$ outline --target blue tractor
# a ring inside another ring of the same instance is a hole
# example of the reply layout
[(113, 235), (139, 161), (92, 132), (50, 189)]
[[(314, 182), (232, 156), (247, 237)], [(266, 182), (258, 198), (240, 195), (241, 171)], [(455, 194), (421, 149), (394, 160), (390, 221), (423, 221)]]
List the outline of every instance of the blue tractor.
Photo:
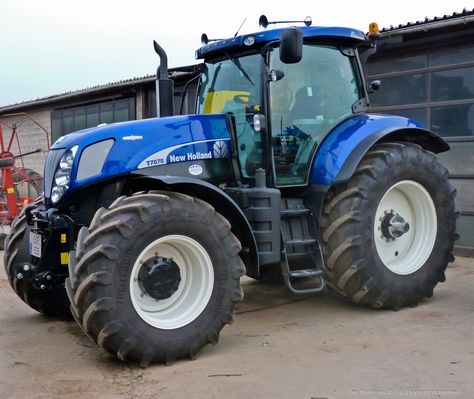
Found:
[[(363, 60), (374, 47), (372, 39), (359, 30), (336, 27), (313, 27), (307, 18), (301, 27), (274, 29), (210, 42), (203, 34), (204, 45), (195, 54), (202, 64), (194, 115), (173, 115), (173, 84), (168, 78), (166, 54), (158, 44), (154, 45), (161, 58), (157, 82), (158, 118), (100, 126), (72, 133), (57, 140), (47, 155), (44, 173), (44, 194), (15, 220), (6, 241), (4, 264), (12, 287), (29, 306), (47, 315), (73, 317), (92, 340), (121, 359), (169, 363), (178, 358), (194, 357), (204, 345), (217, 343), (222, 326), (232, 322), (234, 305), (244, 298), (239, 279), (244, 275), (261, 280), (281, 280), (294, 294), (318, 292), (326, 288), (346, 299), (369, 307), (399, 309), (431, 296), (436, 285), (445, 280), (445, 269), (451, 261), (456, 228), (455, 191), (448, 182), (448, 172), (433, 155), (450, 149), (445, 141), (413, 120), (395, 116), (370, 114), (368, 92), (378, 87), (377, 81), (366, 87), (362, 68)], [(265, 29), (270, 22), (262, 15), (260, 22)]]

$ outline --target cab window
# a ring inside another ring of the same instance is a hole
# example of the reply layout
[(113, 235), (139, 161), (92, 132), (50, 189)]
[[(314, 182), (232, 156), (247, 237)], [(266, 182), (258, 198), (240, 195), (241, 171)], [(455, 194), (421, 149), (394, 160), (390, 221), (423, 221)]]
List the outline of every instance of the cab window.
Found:
[(282, 79), (275, 82), (270, 82), (270, 96), (271, 130), (275, 181), (278, 186), (306, 184), (313, 153), (326, 134), (340, 122), (352, 113), (352, 105), (361, 98), (353, 66), (352, 60), (335, 47), (315, 45), (303, 45), (303, 59), (297, 64), (284, 64), (280, 61), (278, 49), (274, 50), (271, 57), (270, 69), (283, 71), (284, 75)]
[(231, 113), (235, 121), (240, 166), (243, 178), (250, 178), (254, 176), (255, 168), (262, 165), (262, 154), (261, 135), (253, 130), (253, 116), (261, 111), (261, 71), (262, 57), (259, 53), (246, 56), (205, 63), (198, 95), (197, 114)]

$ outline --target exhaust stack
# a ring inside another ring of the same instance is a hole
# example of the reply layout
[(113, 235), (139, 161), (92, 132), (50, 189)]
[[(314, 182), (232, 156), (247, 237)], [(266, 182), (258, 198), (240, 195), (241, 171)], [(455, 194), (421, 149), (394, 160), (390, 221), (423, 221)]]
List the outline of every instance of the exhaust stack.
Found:
[(155, 41), (153, 42), (155, 51), (160, 58), (160, 64), (157, 70), (156, 89), (156, 95), (157, 117), (174, 116), (174, 82), (168, 77), (168, 62), (167, 55), (163, 48)]

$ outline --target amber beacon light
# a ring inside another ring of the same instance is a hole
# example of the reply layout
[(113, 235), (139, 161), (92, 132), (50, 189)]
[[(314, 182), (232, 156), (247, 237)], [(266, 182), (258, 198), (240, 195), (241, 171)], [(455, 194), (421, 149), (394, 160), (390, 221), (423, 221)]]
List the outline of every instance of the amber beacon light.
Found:
[(380, 35), (380, 33), (378, 25), (376, 22), (373, 22), (369, 24), (369, 33), (368, 35), (370, 39), (374, 39), (379, 37)]

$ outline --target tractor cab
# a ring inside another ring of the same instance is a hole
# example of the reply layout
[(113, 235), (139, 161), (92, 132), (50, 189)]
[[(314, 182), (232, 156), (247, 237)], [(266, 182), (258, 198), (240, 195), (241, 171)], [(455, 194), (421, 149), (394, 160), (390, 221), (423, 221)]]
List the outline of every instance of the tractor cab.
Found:
[(206, 45), (197, 51), (197, 56), (205, 59), (198, 93), (196, 114), (226, 113), (230, 115), (235, 132), (240, 172), (243, 181), (254, 178), (256, 168), (262, 168), (273, 171), (267, 180), (268, 184), (277, 187), (307, 185), (311, 169), (311, 162), (317, 148), (327, 134), (339, 123), (354, 113), (366, 110), (366, 93), (359, 64), (356, 45), (367, 42), (362, 32), (344, 28), (312, 28), (307, 26), (299, 28), (275, 29), (255, 35), (247, 35)]

